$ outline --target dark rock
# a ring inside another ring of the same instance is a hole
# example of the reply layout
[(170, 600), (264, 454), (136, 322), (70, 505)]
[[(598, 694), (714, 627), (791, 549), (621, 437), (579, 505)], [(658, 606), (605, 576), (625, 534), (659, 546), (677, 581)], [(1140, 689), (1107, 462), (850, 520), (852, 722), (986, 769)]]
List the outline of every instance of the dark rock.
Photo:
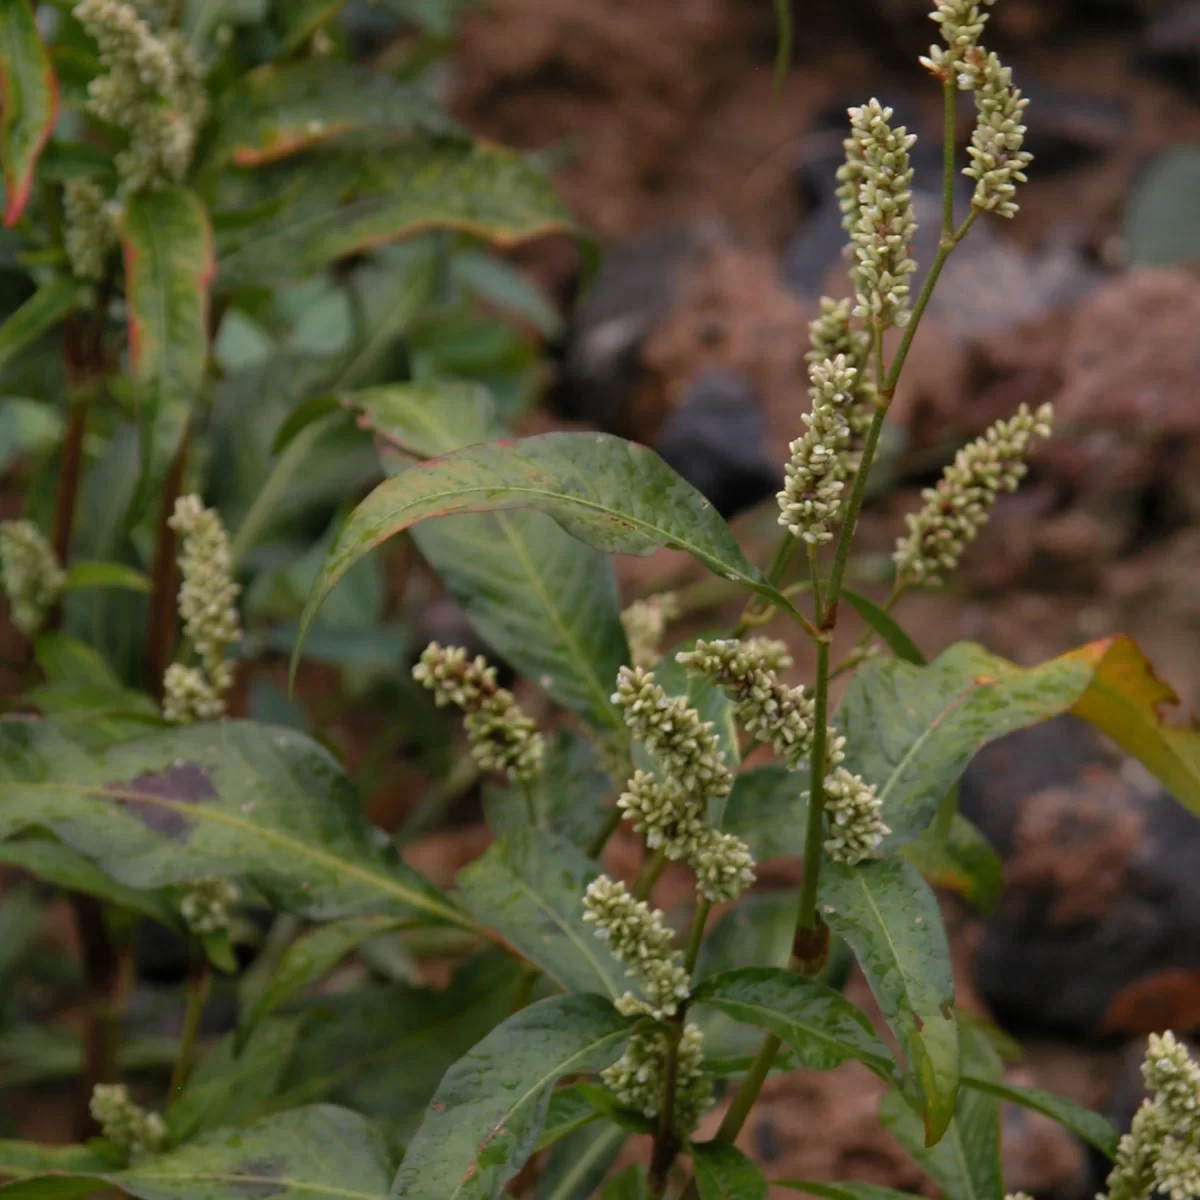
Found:
[(702, 370), (689, 385), (682, 404), (670, 413), (654, 445), (663, 458), (709, 499), (725, 518), (752, 506), (779, 490), (779, 471), (765, 451), (766, 424), (753, 383), (737, 371), (715, 367)]
[(1040, 178), (1081, 166), (1119, 147), (1129, 136), (1132, 119), (1129, 102), (1114, 98), (1089, 96), (1059, 87), (1048, 81), (1018, 70), (1017, 83), (1031, 103), (1030, 113), (1037, 114), (1029, 123), (1024, 147), (1034, 155), (1033, 176)]
[(1180, 85), (1194, 93), (1200, 92), (1200, 4), (1195, 0), (1175, 0), (1151, 21), (1145, 32), (1142, 47), (1145, 64), (1169, 81)]
[(1135, 766), (1119, 766), (1084, 726), (1066, 720), (1008, 737), (981, 753), (963, 781), (963, 812), (978, 823), (1006, 859), (1004, 900), (985, 926), (976, 961), (976, 983), (984, 1000), (1008, 1027), (1078, 1036), (1110, 1037), (1170, 1027), (1180, 1031), (1200, 1030), (1200, 882), (1194, 866), (1200, 859), (1200, 823)]

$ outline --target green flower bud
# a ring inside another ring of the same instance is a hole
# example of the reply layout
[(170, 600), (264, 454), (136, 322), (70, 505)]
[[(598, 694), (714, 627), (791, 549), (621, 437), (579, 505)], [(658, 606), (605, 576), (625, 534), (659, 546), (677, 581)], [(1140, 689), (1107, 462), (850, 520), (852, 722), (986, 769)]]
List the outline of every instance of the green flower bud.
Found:
[(9, 601), (13, 623), (26, 637), (32, 637), (38, 632), (65, 589), (66, 575), (59, 564), (50, 544), (37, 527), (27, 520), (0, 522), (0, 578)]
[(128, 1158), (155, 1153), (163, 1147), (167, 1136), (166, 1124), (159, 1114), (146, 1111), (132, 1100), (124, 1084), (96, 1084), (89, 1103), (90, 1113), (100, 1126), (103, 1136)]
[(228, 930), (231, 922), (230, 909), (241, 899), (241, 890), (235, 882), (223, 877), (201, 877), (184, 884), (184, 893), (180, 902), (180, 911), (189, 930), (199, 938)]
[(629, 645), (633, 666), (652, 669), (661, 658), (660, 649), (668, 623), (680, 615), (678, 600), (673, 593), (667, 593), (635, 601), (621, 613), (621, 621)]
[[(621, 1059), (601, 1072), (601, 1078), (622, 1104), (652, 1118), (657, 1116), (663, 1099), (671, 1033), (667, 1029), (652, 1027), (635, 1031)], [(680, 1132), (691, 1133), (712, 1102), (712, 1085), (703, 1070), (703, 1035), (696, 1025), (688, 1023), (682, 1032), (676, 1054), (675, 1121)]]

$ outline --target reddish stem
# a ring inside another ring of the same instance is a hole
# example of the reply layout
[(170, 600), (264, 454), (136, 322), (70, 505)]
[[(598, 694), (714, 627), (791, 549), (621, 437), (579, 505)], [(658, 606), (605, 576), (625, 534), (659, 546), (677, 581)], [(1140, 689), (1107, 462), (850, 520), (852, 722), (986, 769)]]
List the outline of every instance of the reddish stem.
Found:
[(157, 523), (156, 550), (150, 604), (146, 656), (146, 688), (156, 700), (161, 701), (164, 675), (173, 658), (176, 630), (176, 596), (179, 585), (177, 535), (169, 523), (181, 490), (186, 471), (191, 439), (191, 425), (189, 420), (183, 432), (178, 449), (164, 480)]

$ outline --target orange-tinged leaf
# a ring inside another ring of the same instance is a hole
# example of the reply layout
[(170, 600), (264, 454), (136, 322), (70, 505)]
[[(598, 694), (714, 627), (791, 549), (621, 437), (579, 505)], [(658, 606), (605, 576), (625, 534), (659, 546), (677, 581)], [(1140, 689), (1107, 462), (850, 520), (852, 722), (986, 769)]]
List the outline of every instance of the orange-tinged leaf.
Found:
[(32, 10), (26, 0), (0, 0), (0, 153), (7, 190), (4, 223), (9, 228), (20, 219), (28, 202), (38, 159), (55, 125), (59, 104), (58, 84), (49, 57), (39, 35)]

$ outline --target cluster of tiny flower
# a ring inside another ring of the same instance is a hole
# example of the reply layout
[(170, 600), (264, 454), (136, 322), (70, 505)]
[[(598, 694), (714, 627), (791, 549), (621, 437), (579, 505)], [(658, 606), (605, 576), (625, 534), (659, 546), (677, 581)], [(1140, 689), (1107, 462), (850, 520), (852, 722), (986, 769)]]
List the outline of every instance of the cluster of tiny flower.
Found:
[(924, 66), (939, 79), (946, 80), (956, 76), (959, 89), (970, 90), (974, 85), (974, 75), (971, 67), (989, 15), (984, 9), (991, 6), (996, 0), (939, 0), (930, 18), (939, 26), (946, 47), (931, 46), (928, 56), (919, 59)]
[(89, 109), (96, 117), (128, 134), (128, 146), (116, 155), (115, 164), (122, 191), (128, 194), (182, 180), (192, 162), (198, 131), (206, 115), (207, 101), (201, 68), (181, 37), (174, 31), (158, 36), (133, 4), (117, 0), (81, 0), (72, 11), (97, 44), (105, 72), (89, 84)]
[(852, 274), (856, 292), (855, 314), (881, 328), (906, 325), (909, 315), (910, 277), (917, 269), (909, 249), (917, 230), (910, 187), (913, 175), (908, 152), (917, 139), (902, 126), (891, 128), (892, 111), (873, 99), (864, 106), (850, 109), (852, 146), (839, 176), (844, 186), (839, 192), (847, 216), (854, 259)]
[(108, 261), (119, 242), (118, 223), (115, 202), (105, 196), (103, 189), (91, 179), (70, 179), (64, 187), (65, 249), (74, 275), (81, 280), (97, 282), (103, 279)]
[(1107, 1181), (1107, 1200), (1145, 1200), (1157, 1194), (1173, 1200), (1193, 1200), (1200, 1195), (1200, 1068), (1169, 1031), (1160, 1036), (1151, 1036), (1142, 1071), (1150, 1095), (1135, 1115), (1130, 1132), (1122, 1137), (1113, 1169)]
[(866, 331), (855, 327), (852, 322), (852, 304), (850, 300), (837, 301), (824, 296), (820, 303), (820, 313), (809, 325), (810, 349), (805, 356), (810, 368), (842, 356), (857, 372), (854, 383), (854, 402), (846, 407), (845, 414), (850, 433), (848, 447), (842, 456), (848, 476), (856, 474), (861, 464), (862, 449), (868, 429), (872, 421), (876, 395), (875, 386), (867, 371), (871, 348), (871, 337)]
[(825, 810), (827, 825), (827, 837), (823, 847), (833, 861), (855, 865), (875, 855), (884, 839), (891, 830), (882, 820), (881, 803), (875, 787), (843, 767), (838, 767), (824, 781)]
[(621, 621), (628, 643), (633, 665), (649, 669), (656, 665), (661, 657), (661, 647), (667, 625), (680, 615), (678, 600), (673, 593), (665, 593), (644, 599), (636, 600), (621, 613)]
[(159, 1114), (146, 1111), (132, 1100), (124, 1084), (96, 1084), (93, 1090), (89, 1107), (92, 1116), (100, 1126), (103, 1137), (128, 1158), (157, 1152), (164, 1146), (168, 1131), (164, 1120)]
[[(621, 1103), (651, 1118), (657, 1115), (662, 1099), (664, 1078), (669, 1057), (672, 1032), (657, 1026), (635, 1032), (620, 1059), (601, 1073), (601, 1078)], [(712, 1084), (703, 1069), (703, 1035), (697, 1026), (689, 1023), (682, 1029), (676, 1059), (675, 1118), (680, 1132), (691, 1133), (712, 1102)]]
[(645, 999), (639, 999), (631, 991), (617, 1001), (617, 1008), (628, 1016), (643, 1012), (658, 1021), (675, 1015), (680, 1005), (689, 995), (689, 980), (679, 952), (673, 948), (674, 936), (662, 913), (634, 897), (624, 884), (601, 874), (587, 888), (584, 899), (584, 920), (595, 924), (597, 937), (608, 944), (615, 958), (628, 965), (627, 974), (641, 984)]
[(1034, 156), (1023, 148), (1026, 126), (1021, 122), (1029, 102), (1012, 83), (1012, 70), (1004, 65), (993, 52), (981, 56), (975, 95), (978, 117), (968, 152), (971, 162), (962, 173), (976, 181), (973, 207), (1011, 220), (1020, 209), (1015, 201), (1016, 185), (1027, 181), (1026, 170)]
[(230, 910), (241, 898), (240, 889), (234, 881), (221, 877), (201, 877), (185, 883), (180, 903), (180, 911), (190, 932), (199, 938), (228, 930), (231, 921)]
[(806, 432), (790, 444), (790, 458), (786, 466), (784, 489), (776, 495), (780, 509), (779, 521), (792, 535), (814, 546), (830, 541), (833, 536), (830, 527), (837, 519), (842, 506), (842, 495), (849, 469), (847, 459), (851, 438), (848, 415), (856, 406), (856, 380), (858, 372), (842, 354), (833, 359), (813, 365), (810, 369), (812, 412), (803, 416)]
[(737, 720), (757, 741), (770, 744), (791, 770), (797, 770), (806, 762), (811, 751), (813, 733), (814, 699), (803, 686), (787, 687), (775, 673), (792, 665), (783, 644), (766, 638), (700, 640), (691, 651), (678, 653), (677, 660), (689, 674), (707, 677), (733, 699)]
[(34, 636), (40, 629), (50, 611), (62, 595), (66, 582), (66, 575), (59, 563), (50, 544), (34, 524), (27, 520), (0, 522), (0, 577), (10, 605), (13, 624), (28, 637)]
[(1023, 404), (1013, 418), (996, 422), (983, 436), (961, 449), (935, 488), (923, 491), (924, 508), (907, 517), (908, 535), (899, 540), (894, 555), (900, 585), (935, 584), (956, 568), (964, 551), (986, 523), (1001, 491), (1014, 492), (1027, 472), (1025, 460), (1032, 439), (1051, 436), (1054, 411), (1048, 403), (1032, 413)]
[(453, 704), (464, 712), (464, 725), (473, 756), (484, 770), (506, 773), (513, 782), (530, 785), (541, 775), (544, 755), (544, 742), (534, 723), (517, 705), (511, 692), (497, 685), (496, 671), (481, 655), (469, 660), (465, 648), (443, 647), (434, 641), (427, 646), (413, 670), (413, 678), (432, 692), (438, 706)]
[(235, 680), (233, 667), (225, 658), (226, 650), (242, 637), (236, 601), (240, 589), (233, 577), (232, 556), (227, 532), (216, 510), (206, 508), (196, 494), (179, 497), (168, 524), (183, 538), (178, 561), (182, 580), (177, 601), (187, 643), (200, 660), (199, 667), (175, 662), (165, 672), (163, 711), (168, 720), (178, 723), (217, 719), (225, 712), (225, 696)]

